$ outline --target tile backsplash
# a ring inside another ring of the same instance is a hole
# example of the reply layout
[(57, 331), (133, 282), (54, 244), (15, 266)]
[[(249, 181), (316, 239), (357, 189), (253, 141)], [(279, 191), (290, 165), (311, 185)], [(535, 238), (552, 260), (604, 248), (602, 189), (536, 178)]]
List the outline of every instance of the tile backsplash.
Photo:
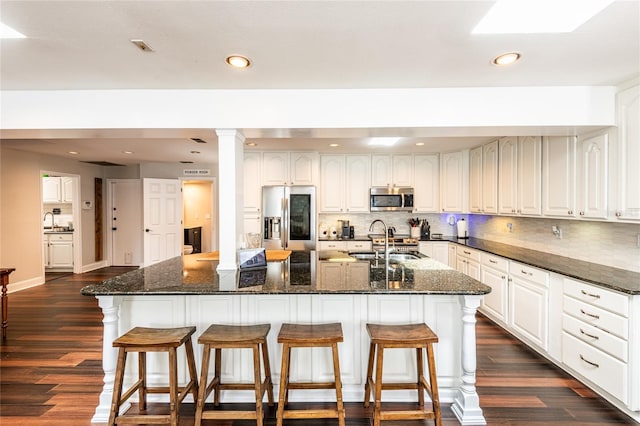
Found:
[[(609, 266), (640, 272), (640, 249), (637, 245), (637, 236), (640, 231), (640, 224), (589, 221), (543, 218), (515, 217), (479, 215), (415, 214), (388, 212), (372, 214), (368, 213), (356, 214), (319, 214), (318, 224), (323, 223), (327, 226), (338, 226), (338, 220), (350, 220), (350, 225), (355, 227), (356, 236), (367, 236), (370, 224), (375, 219), (382, 219), (389, 226), (394, 226), (398, 234), (409, 234), (408, 218), (415, 217), (428, 220), (431, 227), (431, 233), (440, 233), (446, 236), (456, 235), (456, 226), (449, 224), (449, 218), (464, 218), (469, 221), (469, 230), (470, 236), (536, 250)], [(558, 226), (562, 234), (562, 239), (556, 238), (552, 231), (553, 225)], [(377, 224), (374, 233), (382, 233), (382, 227)], [(507, 225), (511, 223), (511, 231)]]

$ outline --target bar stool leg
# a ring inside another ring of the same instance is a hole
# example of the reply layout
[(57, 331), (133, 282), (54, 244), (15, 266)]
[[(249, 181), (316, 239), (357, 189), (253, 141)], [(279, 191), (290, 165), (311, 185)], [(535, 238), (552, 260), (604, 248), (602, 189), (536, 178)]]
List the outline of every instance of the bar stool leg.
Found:
[(110, 426), (115, 426), (115, 418), (118, 416), (120, 407), (120, 400), (122, 393), (123, 382), (124, 374), (124, 365), (126, 358), (126, 353), (124, 348), (119, 348), (116, 369), (110, 414), (108, 424)]
[(195, 363), (195, 359), (193, 347), (190, 336), (185, 342), (185, 346), (187, 358), (188, 367), (189, 371), (190, 383), (193, 382), (191, 386), (191, 391), (194, 401), (194, 403), (197, 402), (198, 394), (198, 390), (197, 371)]
[(221, 370), (222, 348), (215, 348), (215, 363), (214, 384), (215, 382), (214, 391), (214, 406), (217, 407), (219, 406), (220, 394), (221, 374)]
[(384, 344), (377, 344), (376, 365), (375, 393), (374, 414), (374, 426), (380, 426), (381, 408), (382, 377)]
[(207, 383), (209, 368), (211, 349), (210, 345), (204, 345), (203, 350), (203, 357), (201, 373), (200, 380), (200, 385), (198, 391), (198, 396), (197, 400), (195, 422), (195, 426), (200, 426), (202, 421), (202, 415), (206, 398), (211, 388), (211, 386), (214, 382), (207, 387)]
[(423, 356), (423, 348), (416, 348), (417, 373), (418, 402), (420, 407), (424, 407), (424, 394), (425, 388), (423, 382), (424, 371)]
[(270, 365), (267, 346), (267, 342), (263, 342), (261, 345), (262, 350), (263, 362), (265, 374), (265, 383), (268, 399), (268, 404), (271, 408), (274, 404), (273, 385), (271, 375)]
[(140, 383), (138, 388), (139, 396), (139, 409), (146, 412), (147, 394), (147, 390), (146, 367), (146, 352), (138, 352), (138, 375)]
[(170, 424), (173, 426), (178, 426), (178, 389), (177, 366), (177, 354), (175, 348), (170, 348), (169, 353), (169, 366), (170, 370), (169, 375), (170, 408)]
[(285, 404), (285, 395), (289, 395), (287, 390), (289, 375), (289, 369), (290, 347), (288, 343), (283, 344), (282, 362), (280, 382), (279, 395), (277, 413), (277, 426), (282, 426), (283, 420), (284, 410)]
[(370, 399), (372, 390), (371, 387), (374, 362), (375, 352), (375, 344), (371, 343), (369, 350), (369, 354), (367, 370), (365, 385), (364, 404), (365, 408), (369, 407), (370, 403)]
[(264, 416), (262, 400), (263, 398), (260, 359), (260, 353), (259, 344), (254, 344), (252, 348), (253, 352), (254, 381), (255, 396), (256, 404), (256, 416), (257, 426), (263, 426), (263, 418)]
[(345, 426), (345, 413), (343, 401), (342, 390), (342, 386), (340, 372), (338, 350), (337, 343), (333, 343), (332, 346), (333, 361), (334, 369), (335, 383), (337, 403), (339, 426)]
[(432, 400), (434, 414), (435, 420), (435, 426), (441, 426), (442, 421), (438, 387), (434, 353), (432, 344), (428, 344), (426, 348), (427, 352), (428, 367), (429, 371), (430, 391), (430, 396)]

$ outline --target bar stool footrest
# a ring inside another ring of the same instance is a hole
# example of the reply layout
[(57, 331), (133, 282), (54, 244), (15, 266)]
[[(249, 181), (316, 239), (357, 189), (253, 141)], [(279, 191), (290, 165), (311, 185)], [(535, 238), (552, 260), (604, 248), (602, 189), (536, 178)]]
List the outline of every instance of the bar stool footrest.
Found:
[(209, 410), (202, 412), (202, 420), (224, 420), (247, 419), (257, 419), (257, 414), (255, 410), (248, 411), (246, 410), (238, 410), (236, 411), (232, 410), (216, 411)]
[(434, 419), (436, 414), (432, 411), (414, 410), (398, 410), (396, 411), (380, 411), (380, 420), (400, 420), (423, 419)]
[(125, 415), (116, 417), (116, 422), (118, 425), (123, 424), (135, 424), (139, 425), (142, 424), (169, 424), (170, 420), (170, 415), (154, 415), (143, 414), (139, 415)]
[(287, 387), (290, 389), (335, 389), (336, 385), (335, 382), (299, 382), (293, 383), (289, 382)]
[(288, 419), (292, 419), (325, 418), (339, 418), (339, 413), (337, 409), (328, 409), (306, 410), (285, 410), (283, 414), (283, 418)]

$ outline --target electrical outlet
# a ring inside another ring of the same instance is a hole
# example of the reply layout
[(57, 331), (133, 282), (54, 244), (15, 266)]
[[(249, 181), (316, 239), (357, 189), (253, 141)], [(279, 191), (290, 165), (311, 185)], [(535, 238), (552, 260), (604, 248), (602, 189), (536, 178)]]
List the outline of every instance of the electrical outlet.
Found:
[(562, 239), (562, 232), (561, 228), (555, 225), (553, 225), (552, 228), (552, 232), (556, 237), (558, 239)]
[(507, 223), (508, 232), (511, 233), (513, 232), (513, 224), (511, 223)]

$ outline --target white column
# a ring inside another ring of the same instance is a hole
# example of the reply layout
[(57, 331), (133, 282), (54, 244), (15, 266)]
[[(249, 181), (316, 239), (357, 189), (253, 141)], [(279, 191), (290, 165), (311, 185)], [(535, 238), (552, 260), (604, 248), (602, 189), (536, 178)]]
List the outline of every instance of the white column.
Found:
[(475, 386), (476, 380), (476, 336), (475, 327), (476, 321), (475, 317), (477, 308), (479, 307), (482, 296), (469, 295), (471, 296), (460, 296), (462, 304), (462, 383), (451, 407), (452, 410), (462, 425), (486, 425), (486, 421), (479, 405), (479, 397)]
[[(99, 397), (99, 402), (92, 419), (92, 423), (106, 423), (109, 418), (111, 404), (114, 385), (116, 365), (117, 361), (117, 349), (113, 348), (112, 343), (119, 335), (119, 312), (121, 301), (121, 297), (113, 296), (96, 296), (103, 313), (103, 358), (104, 384), (103, 389)], [(130, 405), (128, 402), (122, 406), (122, 411), (126, 411)]]
[(244, 231), (243, 214), (244, 205), (243, 162), (243, 146), (245, 139), (244, 135), (237, 129), (217, 129), (218, 141), (218, 165), (219, 243), (219, 262), (217, 270), (235, 270), (238, 266), (236, 252), (243, 240)]

